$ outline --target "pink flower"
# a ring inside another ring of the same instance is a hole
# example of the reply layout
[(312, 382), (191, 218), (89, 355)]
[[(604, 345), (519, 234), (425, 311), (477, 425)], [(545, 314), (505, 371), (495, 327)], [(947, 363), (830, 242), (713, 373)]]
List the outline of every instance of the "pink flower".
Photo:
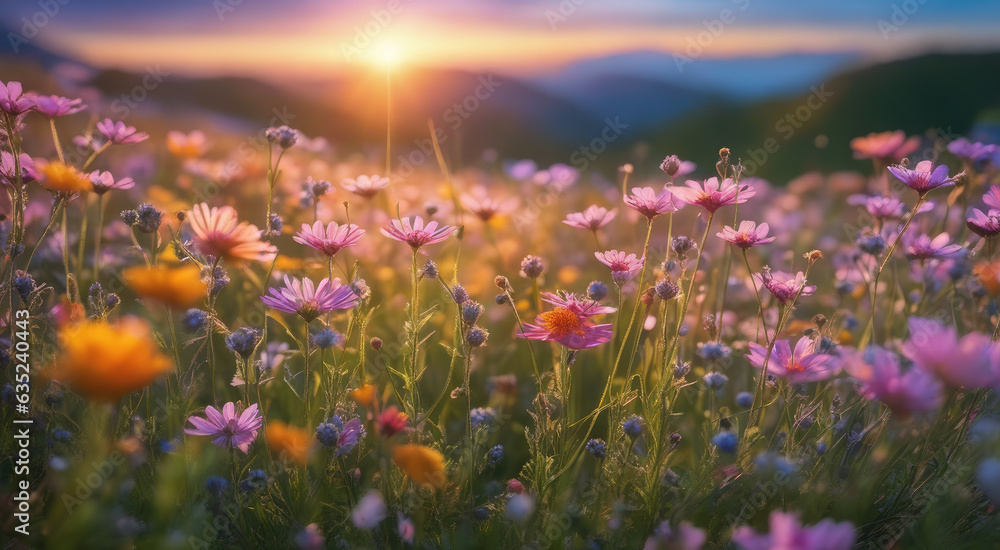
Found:
[(301, 229), (292, 239), (296, 242), (311, 247), (329, 257), (333, 257), (345, 248), (355, 245), (366, 232), (354, 224), (339, 225), (335, 222), (331, 222), (324, 230), (322, 222), (317, 221), (311, 226), (302, 223)]
[[(834, 377), (840, 369), (835, 356), (815, 352), (815, 341), (808, 337), (803, 337), (798, 340), (793, 351), (788, 340), (776, 340), (769, 360), (767, 373), (787, 379), (792, 384), (800, 384), (825, 380)], [(762, 370), (767, 352), (766, 347), (750, 342), (749, 346), (750, 352), (747, 356), (750, 363), (758, 369)]]
[(672, 179), (676, 177), (680, 177), (688, 174), (694, 171), (698, 167), (695, 163), (688, 161), (682, 161), (677, 155), (669, 155), (660, 163), (660, 169)]
[(883, 402), (897, 415), (904, 418), (914, 413), (934, 410), (940, 406), (943, 386), (937, 378), (922, 368), (912, 368), (905, 372), (901, 370), (899, 360), (896, 354), (878, 346), (872, 346), (863, 351), (840, 351), (844, 369), (862, 384), (860, 390), (865, 398)]
[(983, 200), (987, 205), (991, 207), (991, 210), (1000, 210), (1000, 186), (992, 185), (988, 191), (983, 196)]
[(296, 313), (308, 322), (313, 320), (322, 314), (335, 310), (352, 308), (357, 305), (358, 298), (350, 286), (342, 285), (339, 277), (332, 280), (324, 278), (317, 287), (309, 278), (299, 279), (285, 275), (284, 279), (285, 287), (278, 289), (273, 287), (269, 288), (269, 295), (260, 297), (266, 306), (288, 313)]
[(678, 186), (671, 188), (674, 195), (682, 201), (689, 204), (701, 206), (711, 213), (726, 205), (735, 204), (742, 204), (755, 195), (755, 191), (753, 187), (747, 184), (737, 184), (730, 178), (724, 179), (720, 184), (717, 177), (713, 177), (704, 181), (704, 185), (691, 179), (686, 182), (687, 187)]
[(977, 388), (992, 388), (1000, 384), (1000, 347), (992, 343), (989, 336), (979, 332), (972, 332), (959, 338), (954, 327), (946, 326), (929, 319), (913, 317), (909, 319), (910, 339), (902, 345), (902, 353), (917, 365), (934, 374), (945, 383), (954, 387)]
[[(13, 154), (6, 151), (0, 151), (0, 184), (11, 186), (17, 185), (16, 168)], [(21, 174), (21, 183), (26, 183), (37, 180), (39, 176), (32, 158), (25, 153), (21, 153), (18, 157)]]
[(765, 266), (761, 274), (754, 274), (755, 279), (764, 285), (780, 303), (784, 304), (800, 295), (803, 296), (808, 296), (813, 294), (817, 288), (815, 285), (806, 285), (806, 280), (803, 272), (801, 271), (794, 275), (784, 272), (778, 271), (772, 272), (769, 267)]
[(514, 211), (517, 207), (517, 200), (512, 198), (502, 201), (498, 201), (486, 195), (484, 191), (480, 190), (475, 195), (471, 194), (462, 194), (460, 200), (462, 206), (477, 217), (484, 222), (488, 222), (495, 216), (508, 214)]
[(735, 230), (729, 226), (725, 226), (722, 232), (716, 234), (718, 237), (744, 250), (748, 249), (759, 244), (764, 244), (772, 242), (776, 240), (775, 236), (767, 237), (769, 227), (767, 223), (762, 223), (758, 226), (752, 221), (745, 220), (740, 223), (739, 230)]
[(595, 231), (605, 226), (613, 220), (617, 213), (617, 209), (608, 209), (595, 205), (591, 205), (582, 212), (570, 213), (562, 223), (575, 227)]
[(859, 159), (871, 158), (886, 161), (897, 161), (916, 150), (919, 146), (919, 138), (915, 136), (907, 139), (903, 131), (899, 130), (892, 132), (872, 133), (864, 137), (858, 137), (851, 140), (850, 146), (854, 153), (854, 158)]
[(86, 108), (81, 99), (71, 99), (54, 95), (49, 96), (39, 96), (35, 98), (35, 107), (38, 112), (48, 117), (52, 118), (74, 114), (81, 111)]
[(102, 195), (108, 191), (114, 189), (119, 189), (124, 190), (133, 188), (135, 184), (134, 179), (126, 177), (116, 181), (111, 173), (107, 171), (103, 172), (96, 170), (88, 175), (93, 187), (93, 191), (99, 195)]
[(386, 516), (386, 505), (381, 493), (375, 490), (369, 490), (360, 500), (351, 512), (351, 520), (356, 528), (364, 530), (370, 530), (375, 528)]
[(573, 294), (558, 295), (550, 293), (541, 293), (542, 300), (557, 307), (551, 310), (538, 315), (535, 320), (535, 324), (524, 323), (525, 331), (516, 335), (522, 338), (557, 342), (570, 349), (578, 350), (590, 348), (610, 341), (612, 334), (612, 324), (594, 324), (589, 318), (593, 316), (614, 312), (616, 308), (602, 305), (592, 300), (582, 299)]
[(261, 231), (254, 225), (238, 221), (236, 209), (228, 206), (210, 208), (205, 202), (192, 207), (188, 217), (194, 236), (194, 246), (203, 254), (213, 257), (218, 257), (233, 263), (238, 263), (248, 260), (256, 260), (266, 262), (275, 258), (276, 248), (261, 240)]
[(967, 227), (973, 232), (983, 238), (990, 238), (1000, 234), (1000, 211), (990, 210), (988, 215), (977, 209), (973, 209), (971, 217), (967, 218)]
[(666, 188), (657, 193), (650, 187), (641, 188), (634, 187), (631, 194), (624, 197), (624, 201), (627, 205), (646, 217), (650, 220), (661, 214), (668, 212), (674, 212), (680, 209), (682, 205), (678, 202), (676, 197), (672, 193), (671, 188)]
[(431, 221), (425, 226), (423, 220), (420, 216), (416, 216), (411, 223), (411, 217), (400, 220), (395, 219), (391, 221), (391, 225), (380, 228), (382, 234), (395, 240), (407, 243), (415, 251), (426, 245), (438, 243), (444, 241), (454, 232), (455, 228), (450, 226), (441, 226), (439, 229), (437, 221)]
[(922, 234), (909, 240), (905, 253), (908, 259), (924, 261), (930, 259), (938, 259), (953, 255), (964, 249), (961, 245), (953, 244), (949, 244), (950, 238), (947, 233), (942, 233), (932, 239), (927, 234)]
[(735, 529), (732, 536), (732, 541), (745, 550), (848, 550), (853, 546), (856, 536), (853, 525), (849, 522), (836, 522), (831, 519), (825, 519), (812, 526), (802, 526), (797, 515), (776, 510), (771, 513), (769, 521), (770, 532), (766, 534), (758, 534), (748, 526), (741, 526)]
[(705, 530), (697, 528), (687, 521), (682, 522), (675, 528), (671, 528), (669, 521), (664, 521), (656, 527), (652, 536), (648, 538), (642, 550), (700, 550), (708, 539)]
[(257, 404), (253, 404), (237, 416), (234, 402), (224, 404), (222, 413), (212, 406), (207, 406), (205, 410), (206, 418), (191, 416), (187, 419), (194, 427), (184, 429), (185, 433), (193, 435), (214, 437), (213, 442), (216, 446), (224, 448), (238, 449), (247, 454), (251, 443), (256, 439), (259, 430), (262, 425), (262, 417), (258, 410)]
[(5, 112), (12, 116), (17, 116), (31, 109), (35, 106), (35, 101), (33, 97), (24, 95), (21, 83), (16, 81), (9, 81), (6, 85), (0, 80), (0, 110)]
[(405, 542), (412, 545), (415, 535), (415, 526), (412, 520), (399, 513), (397, 520), (397, 528), (400, 538)]
[(388, 187), (390, 180), (388, 177), (382, 177), (375, 175), (360, 175), (356, 179), (348, 178), (342, 180), (341, 184), (344, 189), (355, 194), (365, 198), (372, 198), (380, 191)]
[(103, 122), (98, 122), (96, 126), (99, 132), (112, 143), (117, 144), (130, 144), (142, 142), (149, 138), (148, 134), (142, 132), (138, 132), (135, 127), (127, 126), (123, 121), (114, 122), (110, 118), (106, 118)]
[(914, 170), (898, 165), (888, 167), (889, 172), (905, 185), (923, 195), (936, 188), (954, 185), (954, 179), (948, 177), (948, 167), (943, 164), (934, 169), (931, 161), (927, 160), (918, 163)]
[(603, 264), (611, 268), (613, 281), (617, 286), (621, 286), (634, 277), (644, 267), (645, 257), (638, 258), (635, 254), (627, 254), (624, 252), (616, 250), (602, 252), (595, 252), (595, 257)]

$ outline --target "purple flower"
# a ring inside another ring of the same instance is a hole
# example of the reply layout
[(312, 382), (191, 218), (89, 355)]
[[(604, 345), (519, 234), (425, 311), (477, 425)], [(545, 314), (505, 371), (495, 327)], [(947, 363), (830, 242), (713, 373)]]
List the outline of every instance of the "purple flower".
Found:
[(550, 293), (541, 293), (541, 300), (556, 306), (553, 310), (536, 315), (535, 324), (524, 323), (524, 331), (517, 333), (517, 337), (547, 341), (554, 341), (574, 350), (587, 349), (610, 341), (612, 334), (612, 324), (594, 324), (589, 317), (615, 312), (616, 308), (602, 305), (592, 300), (579, 298), (573, 294), (558, 295)]
[(337, 440), (337, 447), (336, 454), (339, 456), (345, 455), (352, 451), (357, 445), (366, 435), (366, 431), (360, 419), (355, 418), (348, 421), (344, 426)]
[(114, 122), (110, 118), (106, 118), (102, 122), (98, 122), (96, 126), (98, 131), (113, 144), (130, 144), (142, 142), (149, 138), (148, 134), (142, 132), (138, 132), (135, 127), (127, 126), (123, 121)]
[(927, 234), (922, 234), (910, 240), (905, 252), (907, 257), (912, 260), (917, 260), (924, 261), (930, 259), (938, 259), (956, 254), (964, 248), (960, 245), (954, 244), (949, 244), (950, 238), (947, 233), (942, 233), (932, 239)]
[(569, 213), (563, 223), (575, 227), (595, 231), (603, 227), (615, 218), (618, 209), (609, 209), (595, 205), (591, 205), (582, 212)]
[(987, 205), (991, 207), (991, 210), (1000, 210), (1000, 186), (992, 185), (988, 191), (983, 196), (983, 200)]
[(735, 529), (732, 536), (732, 541), (745, 550), (849, 550), (853, 545), (856, 536), (853, 525), (849, 522), (838, 523), (830, 519), (825, 519), (812, 526), (803, 526), (795, 513), (786, 513), (776, 510), (771, 513), (769, 521), (770, 532), (766, 534), (758, 534), (748, 526), (741, 526)]
[(927, 160), (918, 163), (913, 170), (900, 165), (891, 165), (888, 169), (900, 182), (923, 195), (936, 188), (953, 185), (955, 180), (949, 177), (947, 166), (943, 165), (934, 168), (931, 161)]
[(632, 194), (625, 196), (624, 201), (627, 205), (646, 217), (650, 220), (661, 214), (668, 212), (674, 212), (680, 209), (682, 205), (672, 193), (671, 189), (664, 189), (657, 193), (650, 187), (641, 188), (637, 187), (632, 189)]
[(350, 286), (342, 285), (339, 277), (332, 280), (324, 278), (317, 287), (309, 278), (298, 279), (287, 275), (284, 277), (285, 287), (278, 289), (273, 287), (269, 288), (270, 295), (260, 297), (266, 306), (288, 313), (296, 313), (308, 322), (313, 320), (322, 314), (335, 310), (352, 308), (357, 305), (357, 297)]
[[(12, 186), (17, 185), (16, 168), (13, 154), (3, 151), (0, 154), (0, 184)], [(26, 153), (22, 153), (18, 156), (21, 172), (21, 183), (26, 183), (38, 180), (39, 174), (35, 167), (34, 161)]]
[(0, 109), (12, 116), (17, 116), (31, 109), (36, 105), (33, 97), (24, 95), (21, 83), (16, 81), (10, 81), (6, 85), (0, 80)]
[(912, 414), (937, 409), (941, 404), (943, 386), (939, 380), (922, 368), (912, 368), (905, 372), (901, 369), (899, 359), (896, 354), (881, 347), (873, 346), (863, 351), (841, 352), (844, 370), (861, 383), (860, 392), (865, 398), (883, 402), (897, 415), (905, 418)]
[(401, 220), (392, 220), (391, 225), (380, 228), (382, 234), (395, 240), (406, 243), (415, 251), (426, 245), (438, 243), (444, 241), (454, 232), (455, 228), (450, 226), (444, 226), (438, 227), (437, 221), (431, 221), (425, 225), (423, 220), (420, 216), (416, 216), (411, 223), (411, 218), (405, 218)]
[(737, 184), (730, 178), (726, 178), (720, 183), (717, 177), (711, 177), (702, 183), (692, 180), (686, 182), (687, 187), (675, 187), (671, 188), (674, 195), (680, 200), (689, 204), (701, 206), (709, 212), (713, 213), (723, 206), (734, 204), (742, 204), (755, 195), (755, 189), (747, 184)]
[(386, 505), (381, 493), (375, 490), (369, 490), (360, 500), (351, 513), (351, 518), (352, 522), (357, 529), (370, 530), (376, 527), (386, 516)]
[(813, 294), (817, 288), (815, 285), (806, 285), (806, 280), (804, 275), (801, 271), (793, 275), (789, 273), (778, 271), (772, 272), (769, 267), (765, 266), (761, 274), (754, 274), (754, 278), (764, 285), (780, 303), (784, 304), (793, 299), (801, 293), (801, 296), (808, 296)]
[(603, 264), (609, 267), (612, 273), (612, 278), (615, 284), (621, 286), (631, 279), (643, 268), (645, 260), (644, 256), (640, 258), (634, 254), (627, 254), (624, 252), (616, 250), (602, 252), (595, 252), (595, 257)]
[(126, 177), (116, 181), (111, 173), (107, 171), (103, 172), (96, 170), (88, 175), (93, 187), (93, 191), (99, 195), (102, 195), (108, 191), (114, 189), (119, 189), (123, 190), (132, 188), (135, 184), (134, 179)]
[(676, 177), (680, 177), (688, 174), (694, 171), (698, 167), (695, 163), (688, 161), (683, 161), (676, 155), (669, 155), (660, 163), (660, 169), (672, 179)]
[[(826, 380), (836, 375), (839, 370), (836, 356), (815, 352), (816, 341), (808, 337), (803, 337), (798, 340), (793, 351), (788, 340), (776, 340), (769, 360), (767, 373), (787, 379), (792, 384), (801, 384)], [(751, 365), (759, 369), (763, 368), (767, 352), (766, 347), (750, 342), (749, 346), (750, 352), (747, 357)]]
[(324, 231), (323, 222), (317, 221), (311, 226), (302, 223), (301, 230), (292, 238), (296, 242), (311, 247), (329, 257), (333, 257), (345, 248), (355, 245), (366, 232), (353, 224), (339, 225), (335, 222), (331, 222)]
[(762, 223), (758, 226), (752, 221), (745, 220), (740, 223), (738, 231), (729, 226), (725, 226), (722, 232), (716, 234), (718, 237), (744, 250), (748, 249), (759, 244), (764, 244), (772, 242), (776, 240), (775, 236), (767, 237), (769, 227), (767, 223)]
[(227, 448), (236, 448), (247, 454), (250, 445), (256, 438), (263, 421), (256, 404), (250, 406), (237, 417), (234, 402), (229, 402), (224, 405), (221, 413), (212, 406), (207, 406), (205, 410), (206, 418), (191, 416), (187, 419), (195, 428), (185, 428), (185, 433), (192, 435), (207, 436), (214, 437), (213, 442), (216, 446)]
[(687, 521), (682, 522), (675, 528), (671, 528), (669, 521), (662, 521), (655, 529), (652, 535), (645, 543), (643, 550), (701, 550), (707, 539), (707, 534), (705, 530), (697, 528)]
[(54, 95), (50, 96), (39, 96), (35, 98), (36, 110), (40, 113), (48, 117), (52, 118), (74, 114), (81, 111), (87, 107), (82, 103), (82, 99), (71, 99)]
[(967, 227), (973, 232), (983, 238), (990, 238), (1000, 234), (1000, 211), (996, 210), (990, 210), (988, 215), (977, 209), (973, 209), (971, 217), (967, 218)]
[(979, 161), (991, 155), (997, 150), (997, 146), (993, 144), (984, 144), (980, 142), (970, 143), (966, 138), (959, 138), (948, 144), (948, 150), (953, 154), (960, 159), (971, 164)]

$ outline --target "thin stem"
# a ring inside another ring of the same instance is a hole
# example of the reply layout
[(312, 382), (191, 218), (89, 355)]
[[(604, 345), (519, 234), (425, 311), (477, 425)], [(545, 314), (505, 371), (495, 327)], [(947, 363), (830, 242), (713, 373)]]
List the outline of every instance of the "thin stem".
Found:
[(65, 159), (62, 148), (60, 143), (57, 129), (53, 118), (50, 118), (49, 121), (54, 144), (59, 159), (61, 163), (65, 164)]

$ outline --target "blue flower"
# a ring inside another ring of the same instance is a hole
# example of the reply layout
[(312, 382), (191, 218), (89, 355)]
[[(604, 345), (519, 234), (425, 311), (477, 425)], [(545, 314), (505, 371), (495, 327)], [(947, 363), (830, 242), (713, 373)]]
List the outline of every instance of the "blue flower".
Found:
[(728, 381), (728, 377), (721, 373), (712, 371), (703, 376), (703, 380), (707, 388), (713, 390), (719, 390), (723, 388)]
[(598, 438), (588, 440), (585, 447), (587, 451), (595, 458), (599, 460), (606, 458), (607, 448), (605, 441)]
[(631, 438), (634, 439), (641, 435), (643, 430), (644, 424), (643, 418), (637, 415), (633, 414), (623, 423), (622, 427), (625, 434)]
[(494, 465), (500, 462), (503, 458), (504, 454), (504, 450), (503, 446), (498, 444), (490, 449), (487, 453), (487, 459), (490, 464)]
[(707, 342), (705, 343), (699, 343), (697, 347), (697, 354), (704, 359), (711, 361), (721, 361), (730, 357), (731, 353), (731, 349), (720, 342)]
[(736, 451), (738, 442), (738, 438), (735, 433), (728, 431), (722, 431), (712, 436), (711, 443), (721, 451), (730, 454), (734, 454)]
[(254, 492), (266, 487), (268, 478), (266, 473), (263, 470), (256, 469), (248, 471), (248, 477), (241, 482), (240, 489), (244, 492)]
[(739, 392), (736, 397), (736, 401), (737, 405), (745, 409), (748, 409), (752, 407), (754, 398), (753, 394), (749, 392)]
[(496, 410), (490, 407), (484, 408), (475, 408), (470, 411), (470, 418), (473, 430), (477, 429), (481, 426), (488, 427), (492, 427), (497, 415)]
[(261, 337), (261, 333), (258, 329), (247, 327), (241, 327), (230, 334), (226, 339), (226, 344), (227, 348), (246, 359), (252, 354)]
[[(318, 441), (325, 447), (335, 447), (343, 427), (342, 422), (337, 423), (329, 422), (318, 425), (315, 433)], [(332, 417), (339, 421), (340, 419), (336, 417)]]
[(321, 349), (328, 349), (337, 346), (342, 340), (341, 335), (335, 331), (329, 328), (324, 328), (311, 336), (312, 344)]
[(62, 429), (57, 429), (52, 432), (52, 436), (55, 440), (63, 442), (68, 441), (72, 438), (72, 434), (66, 430)]
[(479, 347), (485, 344), (489, 335), (488, 331), (477, 326), (474, 326), (468, 330), (466, 337), (469, 345), (473, 347)]
[(228, 489), (229, 483), (226, 479), (220, 476), (211, 476), (206, 480), (205, 487), (208, 492), (214, 496), (218, 496)]
[(185, 331), (193, 333), (199, 331), (204, 328), (207, 320), (207, 313), (201, 309), (191, 308), (186, 311), (181, 322)]
[(608, 295), (609, 289), (605, 283), (595, 280), (590, 283), (587, 288), (587, 295), (591, 300), (598, 301), (602, 300)]
[(820, 442), (816, 444), (816, 449), (817, 453), (821, 456), (825, 454), (827, 450), (827, 443), (824, 441), (820, 441)]

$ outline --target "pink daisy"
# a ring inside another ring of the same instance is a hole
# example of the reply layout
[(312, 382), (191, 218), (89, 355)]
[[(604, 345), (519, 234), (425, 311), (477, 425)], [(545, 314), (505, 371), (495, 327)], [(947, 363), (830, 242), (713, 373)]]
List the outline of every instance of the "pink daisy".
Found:
[(914, 413), (929, 411), (939, 407), (942, 400), (943, 385), (934, 375), (921, 368), (911, 368), (904, 373), (900, 366), (899, 358), (892, 352), (880, 347), (872, 346), (865, 350), (852, 352), (842, 351), (843, 367), (853, 377), (861, 383), (860, 391), (865, 398), (885, 403), (897, 416), (906, 417)]
[(808, 296), (813, 294), (817, 288), (815, 285), (806, 285), (806, 279), (803, 272), (799, 271), (797, 274), (793, 275), (789, 273), (778, 271), (772, 272), (769, 267), (765, 266), (760, 274), (754, 274), (755, 279), (766, 287), (779, 302), (783, 304), (793, 299), (801, 293), (801, 296)]
[(96, 170), (88, 175), (93, 187), (93, 191), (99, 195), (102, 195), (108, 191), (114, 189), (119, 189), (123, 190), (132, 188), (135, 184), (134, 179), (126, 177), (116, 181), (111, 173), (107, 171), (103, 172)]
[(563, 223), (575, 227), (595, 231), (605, 226), (613, 220), (617, 213), (617, 209), (609, 209), (595, 205), (591, 205), (582, 212), (569, 213)]
[(909, 240), (905, 253), (908, 259), (924, 261), (930, 259), (938, 259), (953, 255), (961, 251), (963, 247), (957, 244), (950, 244), (950, 236), (946, 233), (942, 233), (932, 239), (927, 234), (922, 234)]
[(357, 305), (358, 297), (350, 286), (342, 285), (340, 279), (336, 278), (332, 280), (325, 278), (317, 286), (308, 278), (299, 279), (285, 275), (284, 280), (285, 286), (279, 289), (273, 287), (269, 288), (269, 295), (260, 297), (266, 306), (288, 313), (294, 313), (300, 315), (305, 321), (310, 322), (325, 313), (335, 310), (352, 308)]
[(148, 134), (142, 132), (138, 132), (135, 127), (127, 126), (123, 121), (114, 122), (110, 118), (106, 118), (103, 122), (98, 122), (96, 126), (99, 132), (112, 143), (117, 144), (130, 144), (142, 142), (149, 138)]
[(917, 365), (934, 374), (945, 383), (953, 387), (978, 388), (992, 388), (1000, 384), (1000, 347), (992, 343), (988, 335), (978, 332), (972, 332), (959, 338), (954, 327), (944, 325), (929, 319), (913, 317), (909, 321), (910, 338), (902, 347), (902, 353)]
[(634, 277), (644, 266), (645, 257), (638, 258), (635, 254), (627, 254), (624, 252), (616, 250), (602, 252), (595, 252), (595, 257), (603, 264), (611, 268), (613, 281), (617, 286), (621, 286)]
[(345, 248), (355, 245), (366, 232), (354, 224), (339, 225), (335, 222), (331, 222), (324, 230), (322, 222), (317, 221), (311, 226), (302, 223), (301, 230), (292, 238), (296, 242), (311, 247), (329, 257), (333, 257)]
[(594, 324), (589, 317), (617, 311), (615, 307), (603, 306), (592, 300), (579, 298), (573, 294), (563, 294), (541, 293), (542, 300), (556, 306), (554, 309), (540, 314), (534, 319), (536, 324), (524, 323), (525, 330), (516, 334), (522, 338), (557, 342), (570, 349), (578, 350), (591, 348), (610, 341), (612, 334), (612, 324)]
[(214, 437), (213, 441), (215, 445), (223, 448), (238, 449), (247, 454), (251, 443), (256, 439), (259, 430), (262, 425), (262, 417), (258, 410), (257, 404), (253, 404), (237, 416), (234, 402), (229, 402), (224, 405), (221, 412), (212, 406), (207, 406), (205, 410), (206, 418), (191, 415), (187, 420), (195, 427), (183, 429), (186, 434), (193, 435)]
[(388, 177), (382, 177), (375, 175), (362, 175), (355, 178), (347, 178), (342, 180), (341, 184), (344, 189), (357, 195), (367, 198), (372, 198), (380, 191), (388, 187), (390, 180)]
[(711, 213), (726, 205), (744, 203), (755, 194), (754, 188), (747, 184), (737, 184), (730, 178), (724, 179), (720, 184), (717, 177), (713, 177), (704, 181), (704, 185), (691, 179), (686, 182), (687, 187), (678, 186), (671, 188), (675, 196), (682, 201), (689, 204), (701, 206)]
[(914, 170), (898, 165), (890, 166), (887, 170), (905, 185), (923, 195), (936, 188), (954, 185), (954, 179), (948, 176), (948, 166), (942, 165), (935, 168), (930, 160), (918, 162)]
[(81, 99), (71, 99), (54, 95), (49, 96), (39, 96), (35, 98), (35, 107), (38, 112), (48, 117), (52, 118), (74, 114), (81, 111), (86, 108)]
[(275, 258), (276, 248), (261, 240), (261, 231), (254, 225), (238, 221), (236, 210), (229, 206), (211, 208), (204, 202), (193, 207), (188, 217), (194, 236), (194, 245), (203, 255), (221, 258), (229, 262), (238, 263), (248, 260), (269, 261)]
[(484, 222), (488, 222), (493, 218), (499, 215), (505, 215), (514, 211), (517, 207), (517, 200), (512, 198), (502, 201), (496, 200), (486, 195), (485, 192), (480, 192), (475, 195), (469, 194), (462, 194), (460, 200), (462, 207), (476, 216)]
[(752, 221), (745, 220), (740, 223), (739, 229), (735, 230), (729, 226), (725, 226), (721, 232), (716, 234), (718, 237), (740, 248), (745, 250), (757, 245), (773, 242), (776, 238), (775, 236), (767, 237), (769, 227), (767, 223), (762, 223), (758, 226)]
[[(803, 337), (798, 340), (793, 351), (788, 340), (776, 340), (771, 355), (767, 363), (768, 368), (767, 373), (787, 379), (792, 384), (800, 384), (825, 380), (831, 378), (837, 374), (839, 370), (835, 356), (815, 352), (815, 341), (808, 337)], [(750, 363), (758, 369), (762, 369), (767, 355), (767, 348), (755, 343), (749, 343), (750, 352), (747, 356)]]
[(915, 136), (908, 139), (903, 131), (899, 130), (892, 132), (872, 133), (862, 137), (851, 139), (850, 146), (854, 153), (854, 158), (859, 159), (871, 158), (889, 162), (899, 160), (916, 150), (919, 146), (919, 138)]
[(665, 188), (658, 193), (654, 191), (652, 187), (648, 187), (642, 188), (636, 187), (632, 189), (632, 194), (624, 196), (624, 201), (627, 205), (646, 217), (651, 220), (661, 214), (668, 212), (674, 212), (680, 209), (682, 205), (672, 193), (673, 188)]
[(972, 216), (967, 219), (967, 226), (971, 231), (984, 238), (989, 238), (997, 236), (1000, 232), (1000, 213), (996, 210), (990, 210), (988, 214), (984, 213), (978, 209), (972, 209)]
[(35, 106), (35, 99), (30, 95), (24, 95), (21, 83), (16, 81), (9, 81), (6, 85), (0, 80), (0, 109), (12, 116), (17, 116), (31, 109)]
[(454, 232), (455, 228), (451, 226), (444, 226), (438, 227), (437, 221), (430, 221), (425, 227), (423, 219), (419, 216), (412, 218), (404, 218), (400, 220), (395, 219), (391, 221), (391, 225), (380, 228), (382, 234), (395, 240), (406, 243), (415, 251), (426, 245), (438, 243), (444, 241)]

